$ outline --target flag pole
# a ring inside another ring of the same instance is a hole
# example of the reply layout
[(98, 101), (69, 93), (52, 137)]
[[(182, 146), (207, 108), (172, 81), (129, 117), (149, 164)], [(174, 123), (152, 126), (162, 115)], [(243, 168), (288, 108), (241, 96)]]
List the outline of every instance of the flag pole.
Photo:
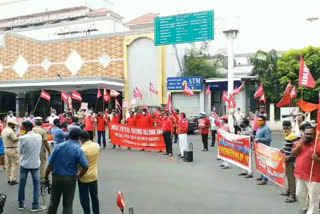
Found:
[[(309, 196), (309, 191), (311, 183), (313, 171), (314, 165), (314, 160), (312, 160), (311, 169), (309, 178), (308, 187), (308, 194)], [(317, 131), (315, 142), (313, 154), (315, 154), (317, 146), (318, 139), (319, 133), (319, 131)], [(307, 206), (308, 204), (308, 197), (306, 197), (305, 205)]]
[(39, 97), (33, 111), (32, 110), (33, 115), (36, 110), (39, 103), (41, 96), (40, 98), (40, 94)]
[(103, 113), (105, 110), (104, 111), (105, 106), (105, 102), (103, 98)]

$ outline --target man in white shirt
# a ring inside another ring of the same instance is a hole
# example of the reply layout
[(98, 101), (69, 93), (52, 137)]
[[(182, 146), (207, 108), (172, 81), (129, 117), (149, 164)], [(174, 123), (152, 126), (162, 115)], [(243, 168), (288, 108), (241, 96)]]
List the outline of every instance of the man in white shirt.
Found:
[(244, 114), (240, 112), (240, 108), (237, 108), (237, 109), (234, 114), (234, 124), (235, 134), (236, 134), (241, 131), (240, 124), (243, 118), (244, 118)]
[(47, 122), (51, 124), (53, 124), (53, 122), (55, 119), (59, 119), (59, 118), (56, 114), (56, 112), (53, 108), (51, 111), (51, 115), (47, 118)]
[(211, 112), (211, 114), (209, 118), (211, 126), (212, 141), (211, 146), (212, 147), (216, 146), (215, 145), (216, 137), (216, 135), (218, 128), (215, 123), (216, 123), (216, 119), (217, 119), (215, 116), (215, 112)]
[(47, 208), (44, 206), (40, 206), (38, 201), (40, 194), (40, 153), (42, 145), (42, 139), (41, 135), (37, 134), (33, 131), (33, 124), (29, 121), (25, 121), (22, 123), (22, 127), (26, 132), (26, 134), (20, 138), (20, 181), (18, 194), (19, 210), (21, 211), (25, 209), (25, 188), (28, 175), (29, 171), (31, 174), (34, 188), (33, 189), (33, 201), (32, 205), (31, 212), (36, 212), (45, 210)]
[(14, 116), (12, 111), (9, 111), (7, 115), (4, 120), (6, 124), (7, 125), (8, 125), (8, 121), (18, 122), (17, 121), (17, 120), (15, 116)]

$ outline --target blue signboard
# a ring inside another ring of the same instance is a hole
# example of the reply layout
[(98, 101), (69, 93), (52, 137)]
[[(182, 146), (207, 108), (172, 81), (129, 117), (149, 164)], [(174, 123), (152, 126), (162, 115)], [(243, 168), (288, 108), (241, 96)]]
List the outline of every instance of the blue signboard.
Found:
[(203, 87), (203, 78), (200, 76), (197, 76), (193, 77), (168, 77), (167, 80), (167, 90), (170, 91), (183, 91), (184, 89), (184, 84), (187, 83), (187, 85), (191, 90), (196, 91), (201, 91)]
[[(226, 81), (219, 81), (215, 82), (209, 82), (208, 85), (210, 86), (210, 90), (213, 91), (227, 91), (228, 89), (228, 82)], [(235, 80), (234, 83), (234, 88), (239, 87), (240, 87), (241, 83), (241, 81), (239, 80)]]

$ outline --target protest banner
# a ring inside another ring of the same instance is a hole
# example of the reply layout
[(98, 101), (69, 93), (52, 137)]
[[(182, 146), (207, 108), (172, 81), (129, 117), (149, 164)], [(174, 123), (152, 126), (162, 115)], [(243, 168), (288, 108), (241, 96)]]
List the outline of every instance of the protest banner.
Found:
[(109, 128), (111, 137), (111, 141), (114, 145), (118, 145), (124, 147), (129, 147), (138, 149), (153, 150), (162, 150), (162, 151), (166, 150), (166, 149), (163, 137), (163, 133), (162, 129), (158, 127), (154, 127), (149, 129), (144, 129), (118, 124), (109, 124)]
[(237, 135), (230, 133), (225, 132), (223, 131), (219, 131), (217, 135), (218, 149), (218, 157), (225, 161), (226, 161), (237, 166), (246, 170), (251, 171), (251, 153), (250, 140), (250, 136), (241, 135)]
[(284, 187), (285, 183), (285, 158), (284, 154), (281, 153), (280, 150), (260, 143), (255, 143), (254, 146), (256, 163), (256, 167), (258, 171), (269, 179), (282, 187)]

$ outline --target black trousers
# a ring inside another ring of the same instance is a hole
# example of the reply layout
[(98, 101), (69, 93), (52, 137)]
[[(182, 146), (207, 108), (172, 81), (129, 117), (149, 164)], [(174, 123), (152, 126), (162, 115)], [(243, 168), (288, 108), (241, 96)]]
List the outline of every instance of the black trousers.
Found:
[(60, 201), (62, 195), (63, 197), (63, 209), (62, 213), (65, 214), (72, 214), (73, 212), (73, 202), (76, 185), (76, 177), (67, 176), (63, 176), (53, 175), (52, 178), (52, 189), (50, 201), (50, 204), (48, 208), (47, 214), (56, 214)]
[(90, 199), (91, 197), (92, 213), (95, 214), (99, 214), (99, 208), (98, 189), (98, 182), (96, 181), (91, 182), (87, 183), (84, 183), (79, 180), (78, 179), (78, 183), (80, 202), (84, 212), (84, 214), (91, 214), (90, 207)]
[(177, 128), (174, 128), (174, 143), (177, 143), (178, 139), (178, 135), (176, 131), (177, 131)]
[(88, 131), (88, 132), (90, 136), (90, 140), (93, 141), (93, 131)]
[(166, 147), (166, 152), (170, 154), (172, 154), (172, 145), (171, 136), (171, 132), (169, 131), (167, 132), (163, 132), (163, 135)]
[(235, 135), (236, 134), (239, 132), (237, 131), (241, 132), (241, 128), (239, 126), (235, 125), (234, 126)]
[(212, 134), (212, 141), (211, 145), (214, 146), (215, 146), (216, 135), (217, 131), (216, 130), (212, 130), (211, 132)]
[(98, 131), (98, 143), (100, 146), (101, 147), (102, 147), (101, 142), (101, 137), (103, 141), (103, 147), (106, 147), (106, 140), (105, 131)]
[(205, 150), (206, 148), (208, 151), (208, 134), (201, 134), (203, 145)]

